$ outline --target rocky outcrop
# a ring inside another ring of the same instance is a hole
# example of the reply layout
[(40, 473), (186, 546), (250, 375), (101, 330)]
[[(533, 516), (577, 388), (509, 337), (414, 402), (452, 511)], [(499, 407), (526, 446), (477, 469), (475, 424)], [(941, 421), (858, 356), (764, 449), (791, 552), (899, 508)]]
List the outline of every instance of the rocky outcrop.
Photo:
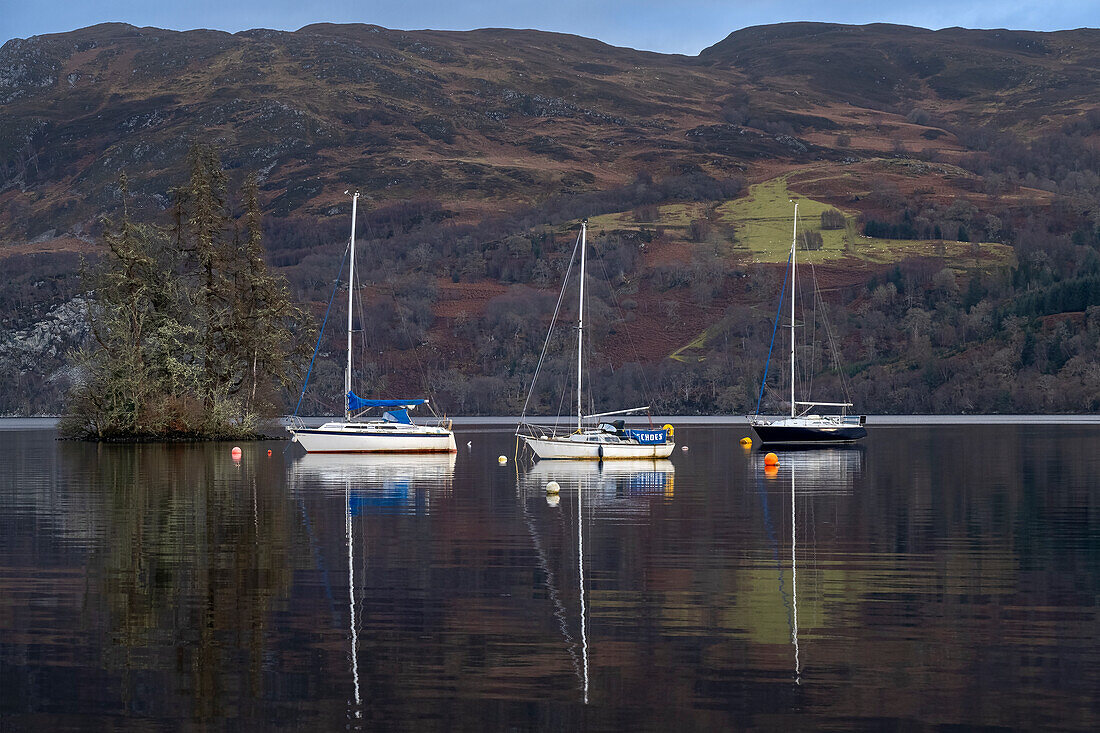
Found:
[[(53, 308), (45, 317), (25, 329), (14, 331), (0, 331), (0, 373), (6, 374), (5, 381), (14, 388), (5, 391), (5, 399), (0, 411), (6, 414), (56, 414), (63, 411), (65, 396), (77, 374), (69, 359), (70, 352), (84, 342), (90, 332), (86, 316), (89, 299), (84, 296), (78, 296)], [(41, 390), (40, 385), (50, 385), (49, 389)]]

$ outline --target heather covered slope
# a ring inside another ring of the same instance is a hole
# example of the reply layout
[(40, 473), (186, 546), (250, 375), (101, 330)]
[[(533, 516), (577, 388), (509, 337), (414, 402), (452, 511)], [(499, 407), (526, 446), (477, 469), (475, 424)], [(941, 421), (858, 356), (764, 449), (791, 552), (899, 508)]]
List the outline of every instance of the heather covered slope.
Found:
[(853, 26), (819, 23), (791, 23), (740, 29), (700, 54), (698, 62), (716, 68), (726, 68), (742, 74), (754, 85), (774, 85), (786, 91), (796, 91), (819, 103), (841, 102), (889, 111), (905, 104), (927, 107), (973, 123), (988, 121), (1002, 128), (1015, 125), (1033, 129), (1045, 123), (1059, 123), (1091, 107), (1100, 77), (1100, 49), (1097, 30), (1085, 29), (1049, 33), (1001, 30), (974, 30), (952, 28), (936, 31), (884, 24)]
[(943, 155), (959, 154), (967, 147), (943, 127), (989, 124), (1027, 136), (1074, 118), (1095, 106), (1100, 70), (1100, 31), (1041, 33), (920, 29), (882, 25), (856, 27), (798, 23), (744, 29), (692, 58), (615, 48), (590, 39), (534, 31), (404, 32), (363, 25), (311, 25), (293, 33), (257, 30), (232, 35), (213, 31), (176, 32), (110, 23), (64, 34), (10, 40), (0, 51), (0, 241), (11, 243), (84, 229), (112, 202), (107, 188), (121, 169), (129, 170), (137, 192), (164, 197), (191, 139), (215, 139), (232, 166), (259, 169), (265, 177), (265, 204), (271, 213), (323, 215), (350, 181), (383, 201), (428, 194), (461, 213), (505, 210), (561, 193), (602, 189), (630, 181), (641, 170), (658, 177), (697, 169), (719, 178), (752, 169), (759, 161), (800, 162), (851, 157), (834, 142), (841, 133), (885, 152), (898, 141), (912, 149), (931, 138)]
[[(135, 216), (167, 224), (175, 184), (186, 178), (185, 152), (196, 139), (216, 143), (234, 181), (258, 172), (269, 256), (320, 320), (346, 236), (349, 186), (362, 190), (367, 337), (366, 389), (392, 393), (438, 384), (441, 405), (453, 412), (515, 411), (539, 348), (548, 307), (581, 217), (591, 217), (599, 256), (612, 284), (598, 289), (597, 332), (609, 372), (594, 377), (629, 395), (649, 378), (651, 398), (670, 411), (743, 411), (755, 401), (783, 243), (762, 240), (783, 228), (775, 192), (801, 197), (815, 216), (835, 209), (844, 230), (822, 229), (821, 269), (850, 378), (872, 411), (1090, 410), (1096, 321), (1100, 205), (1100, 31), (1044, 33), (794, 23), (740, 30), (693, 58), (611, 47), (595, 40), (537, 31), (405, 32), (364, 25), (312, 25), (295, 32), (177, 32), (112, 24), (6, 43), (0, 50), (0, 259), (8, 276), (0, 292), (0, 361), (17, 376), (0, 402), (7, 411), (56, 411), (71, 374), (64, 352), (81, 339), (79, 256), (95, 255), (99, 216), (118, 210), (117, 174), (128, 173)], [(320, 369), (320, 391), (339, 391), (339, 378)]]

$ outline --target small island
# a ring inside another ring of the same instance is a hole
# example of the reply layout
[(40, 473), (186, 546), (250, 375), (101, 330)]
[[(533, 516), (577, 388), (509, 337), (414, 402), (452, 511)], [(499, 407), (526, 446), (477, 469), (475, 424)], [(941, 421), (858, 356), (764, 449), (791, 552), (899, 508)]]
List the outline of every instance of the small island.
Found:
[(190, 180), (174, 189), (168, 225), (135, 222), (131, 210), (132, 197), (125, 174), (119, 177), (117, 194), (122, 202), (120, 218), (104, 221), (101, 241), (106, 250), (98, 262), (85, 272), (91, 342), (78, 351), (76, 362), (79, 376), (69, 396), (68, 411), (60, 424), (60, 434), (67, 438), (121, 442), (184, 440), (254, 439), (261, 437), (258, 426), (281, 411), (280, 391), (297, 381), (312, 336), (305, 312), (291, 301), (285, 278), (269, 272), (264, 259), (261, 217), (256, 176), (247, 174), (235, 200), (229, 195), (230, 181), (213, 146), (196, 143), (189, 152)]

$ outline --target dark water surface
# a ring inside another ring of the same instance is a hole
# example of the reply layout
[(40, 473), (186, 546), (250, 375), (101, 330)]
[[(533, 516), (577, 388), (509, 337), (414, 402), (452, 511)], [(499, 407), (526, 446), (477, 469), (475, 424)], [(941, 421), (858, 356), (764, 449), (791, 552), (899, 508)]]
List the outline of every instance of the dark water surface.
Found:
[[(761, 452), (738, 447), (743, 426), (679, 427), (675, 438), (691, 448), (667, 462), (513, 465), (510, 430), (475, 426), (459, 432), (460, 454), (452, 458), (283, 457), (283, 443), (246, 444), (239, 465), (230, 458), (229, 445), (103, 446), (57, 442), (49, 429), (5, 430), (0, 458), (0, 729), (7, 730), (333, 730), (356, 729), (708, 730), (738, 728), (921, 729), (948, 726), (1097, 730), (1100, 722), (1100, 425), (1008, 424), (877, 427), (860, 448), (782, 452), (778, 472), (765, 472)], [(544, 491), (550, 479), (562, 486), (556, 499)]]

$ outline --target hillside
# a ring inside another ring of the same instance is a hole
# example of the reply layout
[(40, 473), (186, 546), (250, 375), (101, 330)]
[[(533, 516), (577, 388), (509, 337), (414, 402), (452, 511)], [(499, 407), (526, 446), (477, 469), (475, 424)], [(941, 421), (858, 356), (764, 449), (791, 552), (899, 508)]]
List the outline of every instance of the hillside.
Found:
[[(1042, 375), (1055, 379), (1085, 344), (1061, 345), (1089, 320), (1091, 264), (1097, 246), (1100, 30), (1048, 33), (794, 23), (740, 30), (693, 58), (615, 48), (590, 39), (536, 31), (404, 32), (363, 25), (312, 25), (295, 32), (177, 32), (113, 24), (5, 43), (0, 50), (0, 253), (9, 277), (0, 292), (0, 359), (21, 373), (0, 403), (6, 411), (55, 411), (67, 379), (64, 352), (83, 336), (67, 305), (79, 295), (79, 256), (94, 253), (99, 216), (118, 210), (117, 175), (127, 172), (137, 211), (164, 222), (193, 141), (215, 141), (232, 176), (260, 173), (270, 261), (290, 278), (300, 298), (324, 306), (346, 235), (348, 186), (367, 194), (366, 250), (378, 262), (363, 286), (379, 316), (369, 331), (378, 357), (367, 380), (377, 391), (416, 390), (432, 374), (455, 412), (515, 410), (541, 338), (546, 305), (580, 216), (590, 216), (615, 283), (606, 295), (608, 361), (617, 369), (635, 361), (686, 387), (663, 405), (669, 410), (746, 409), (757, 388), (763, 324), (738, 318), (730, 309), (770, 312), (787, 195), (813, 202), (812, 217), (835, 208), (844, 230), (825, 230), (820, 251), (827, 301), (845, 315), (851, 376), (876, 382), (868, 410), (1096, 409), (1059, 402), (1028, 406), (1008, 384), (1030, 365), (1015, 363), (998, 371), (1003, 394), (996, 406), (977, 404), (955, 375), (999, 352), (1004, 317), (1020, 293), (1081, 291), (1020, 313), (1022, 333), (1060, 353)], [(948, 389), (938, 403), (889, 402), (883, 382), (912, 382), (912, 371)], [(997, 321), (969, 331), (933, 289), (955, 291), (962, 318), (983, 302)], [(885, 282), (905, 301), (872, 325), (867, 307)], [(492, 351), (477, 343), (511, 327), (511, 345)], [(691, 344), (705, 361), (669, 357)], [(932, 340), (901, 344), (890, 330)], [(936, 377), (936, 367), (954, 359), (960, 368)], [(729, 354), (733, 331), (745, 348)]]

